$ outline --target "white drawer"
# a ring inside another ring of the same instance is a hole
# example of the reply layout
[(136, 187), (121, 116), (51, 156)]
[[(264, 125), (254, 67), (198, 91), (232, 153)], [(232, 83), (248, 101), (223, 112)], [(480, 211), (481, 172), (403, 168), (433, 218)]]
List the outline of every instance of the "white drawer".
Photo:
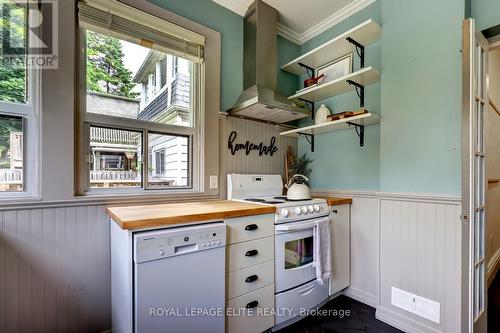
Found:
[(227, 273), (227, 280), (226, 284), (227, 290), (226, 295), (227, 299), (230, 299), (274, 283), (274, 261), (271, 260), (266, 262), (239, 270)]
[(268, 261), (274, 259), (274, 237), (268, 237), (260, 239), (226, 246), (226, 272), (230, 272)]
[(268, 237), (274, 235), (274, 214), (263, 214), (261, 215), (249, 216), (245, 217), (228, 219), (225, 222), (228, 228), (227, 233), (227, 244), (233, 244), (265, 237)]
[(328, 283), (321, 285), (315, 280), (306, 284), (276, 295), (276, 309), (289, 309), (289, 311), (285, 311), (277, 312), (276, 323), (277, 325), (287, 321), (297, 316), (301, 315), (301, 309), (313, 309), (328, 298), (329, 288)]
[[(274, 317), (273, 313), (274, 305), (274, 285), (270, 285), (233, 299), (226, 302), (227, 312), (228, 314), (226, 323), (227, 333), (260, 333), (274, 326)], [(245, 307), (249, 306), (253, 306), (252, 302), (257, 302), (255, 307), (248, 309)]]

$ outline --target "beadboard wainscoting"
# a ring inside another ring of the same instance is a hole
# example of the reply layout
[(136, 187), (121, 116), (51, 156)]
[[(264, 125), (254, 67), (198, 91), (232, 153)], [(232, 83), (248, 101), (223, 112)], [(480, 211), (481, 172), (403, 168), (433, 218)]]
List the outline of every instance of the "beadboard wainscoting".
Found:
[[(288, 146), (291, 146), (294, 152), (297, 153), (297, 138), (280, 136), (280, 132), (290, 128), (280, 126), (221, 115), (220, 118), (220, 167), (221, 171), (220, 180), (220, 198), (226, 198), (226, 174), (231, 173), (277, 174), (285, 175), (285, 154)], [(269, 145), (273, 136), (276, 138), (275, 144), (278, 149), (272, 156), (264, 154), (260, 157), (258, 151), (252, 151), (247, 156), (244, 150), (239, 150), (233, 156), (228, 148), (228, 140), (232, 130), (238, 134), (234, 143), (240, 143), (244, 144), (248, 139), (251, 143)]]
[(0, 307), (0, 332), (99, 332), (111, 328), (110, 252), (109, 220), (106, 215), (104, 206), (92, 205), (91, 206), (33, 209), (0, 212)]
[[(314, 192), (324, 195), (333, 195), (353, 198), (351, 221), (351, 286), (344, 291), (346, 295), (376, 308), (377, 318), (406, 332), (458, 332), (460, 328), (460, 275), (461, 231), (460, 226), (461, 198), (450, 196), (372, 192), (335, 191), (323, 190)], [(440, 323), (438, 324), (391, 305), (391, 292), (392, 286), (436, 302), (440, 303)]]

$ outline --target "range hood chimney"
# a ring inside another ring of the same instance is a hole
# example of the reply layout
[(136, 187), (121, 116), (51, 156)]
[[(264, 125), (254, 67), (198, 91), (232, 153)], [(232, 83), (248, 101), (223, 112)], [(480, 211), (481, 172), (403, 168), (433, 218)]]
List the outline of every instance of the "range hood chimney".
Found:
[(309, 116), (308, 111), (300, 107), (277, 92), (277, 10), (260, 0), (256, 0), (249, 8), (244, 19), (244, 28), (243, 91), (236, 103), (228, 112), (231, 116), (240, 116), (273, 123), (284, 123)]

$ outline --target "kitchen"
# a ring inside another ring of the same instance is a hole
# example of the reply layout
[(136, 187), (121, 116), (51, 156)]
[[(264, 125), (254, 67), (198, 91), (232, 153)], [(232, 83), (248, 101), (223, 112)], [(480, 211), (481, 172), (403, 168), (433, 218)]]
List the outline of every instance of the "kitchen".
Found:
[[(135, 227), (120, 228), (121, 216), (112, 216), (114, 208), (147, 222), (146, 230), (177, 231), (164, 225), (201, 221), (226, 222), (226, 237), (216, 238), (213, 250), (199, 252), (223, 251), (226, 258), (218, 273), (222, 280), (250, 267), (262, 268), (270, 282), (262, 285), (266, 308), (277, 310), (278, 297), (300, 284), (282, 287), (277, 267), (279, 230), (295, 223), (296, 216), (328, 219), (333, 231), (338, 214), (349, 228), (331, 236), (332, 275), (348, 282), (339, 290), (330, 289), (305, 309), (350, 300), (352, 307), (369, 306), (373, 319), (406, 332), (448, 332), (469, 331), (468, 282), (463, 280), (464, 233), (461, 228), (462, 200), (462, 85), (463, 18), (474, 17), (480, 31), (496, 25), (500, 19), (488, 16), (496, 4), (492, 2), (445, 1), (439, 4), (402, 1), (334, 1), (330, 7), (323, 4), (287, 6), (280, 1), (265, 1), (279, 12), (274, 34), (266, 26), (262, 48), (245, 47), (245, 14), (252, 1), (109, 1), (89, 1), (55, 1), (58, 13), (57, 68), (40, 70), (38, 102), (12, 109), (10, 102), (1, 105), (5, 117), (22, 117), (24, 125), (11, 134), (11, 166), (23, 162), (23, 182), (12, 182), (2, 195), (0, 246), (1, 259), (0, 328), (6, 332), (52, 331), (117, 331), (114, 318), (114, 284), (129, 285), (119, 295), (125, 299), (134, 292), (133, 281), (135, 244), (141, 232)], [(123, 40), (125, 67), (133, 63), (138, 69), (130, 74), (117, 71), (133, 83), (115, 90), (96, 85), (91, 93), (85, 90), (85, 62), (101, 61), (77, 46), (103, 48), (110, 28), (123, 29), (119, 14), (125, 12), (140, 29), (144, 14), (156, 16), (147, 29), (117, 32), (110, 36)], [(302, 91), (307, 69), (295, 75), (295, 66), (313, 52), (319, 55), (330, 43), (349, 53), (351, 83), (330, 81)], [(297, 184), (308, 183), (316, 204), (240, 202), (244, 198), (283, 197), (283, 186), (293, 175), (286, 172), (289, 146), (296, 160), (307, 154), (311, 171), (307, 181), (299, 178)], [(244, 266), (228, 263), (238, 246), (264, 239), (263, 248), (274, 248), (264, 260)], [(127, 235), (125, 255), (127, 274), (113, 275), (113, 235)], [(289, 105), (283, 115), (269, 108), (259, 122), (242, 107), (249, 99), (273, 107), (272, 102)], [(255, 239), (232, 240), (231, 221), (259, 227), (248, 233), (265, 232)], [(248, 293), (225, 284), (222, 291), (207, 300), (220, 302), (222, 307)], [(308, 108), (321, 115), (322, 103), (336, 114), (345, 111), (364, 113), (319, 124)], [(232, 184), (236, 175), (248, 175), (251, 181), (239, 183), (238, 188), (276, 178), (272, 185), (238, 193)], [(190, 42), (168, 44), (152, 33), (150, 27), (172, 32)], [(283, 328), (300, 330), (322, 324), (320, 316), (311, 315)], [(365, 30), (371, 33), (362, 48), (344, 39)], [(408, 297), (422, 300), (426, 310), (423, 316), (404, 304)], [(261, 330), (276, 326), (276, 315), (268, 313)], [(253, 53), (257, 65), (248, 73), (244, 59)], [(151, 49), (134, 58), (125, 56), (139, 50), (129, 43)], [(172, 106), (167, 117), (158, 112), (161, 102)], [(306, 101), (292, 106), (286, 96), (296, 95)], [(266, 222), (249, 223), (246, 218), (268, 215)], [(154, 279), (147, 289), (153, 292), (161, 283)], [(232, 208), (218, 206), (219, 200), (228, 200)], [(42, 13), (53, 9), (41, 0)], [(16, 144), (25, 152), (15, 159)], [(127, 311), (125, 322), (133, 320), (133, 311)], [(352, 312), (349, 319), (360, 319), (360, 313)], [(133, 11), (120, 9), (121, 4), (134, 7)], [(116, 91), (124, 94), (118, 98), (109, 98)], [(187, 272), (188, 281), (200, 278)], [(116, 114), (100, 113), (95, 106)], [(428, 29), (416, 28), (425, 20)], [(85, 37), (81, 28), (94, 32)], [(250, 206), (261, 214), (247, 213)], [(18, 136), (25, 133), (24, 147)], [(163, 205), (157, 212), (152, 205)], [(279, 223), (281, 217), (292, 222)], [(183, 215), (181, 220), (168, 218)]]

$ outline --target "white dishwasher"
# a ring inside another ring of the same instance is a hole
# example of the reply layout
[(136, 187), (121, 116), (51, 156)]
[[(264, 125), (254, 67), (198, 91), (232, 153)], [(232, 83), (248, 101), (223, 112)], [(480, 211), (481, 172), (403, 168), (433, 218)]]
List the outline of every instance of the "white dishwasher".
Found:
[(225, 259), (226, 227), (224, 223), (219, 222), (200, 225), (134, 233), (134, 325), (136, 333), (173, 332), (177, 333), (208, 332), (219, 333), (224, 332), (225, 286)]

